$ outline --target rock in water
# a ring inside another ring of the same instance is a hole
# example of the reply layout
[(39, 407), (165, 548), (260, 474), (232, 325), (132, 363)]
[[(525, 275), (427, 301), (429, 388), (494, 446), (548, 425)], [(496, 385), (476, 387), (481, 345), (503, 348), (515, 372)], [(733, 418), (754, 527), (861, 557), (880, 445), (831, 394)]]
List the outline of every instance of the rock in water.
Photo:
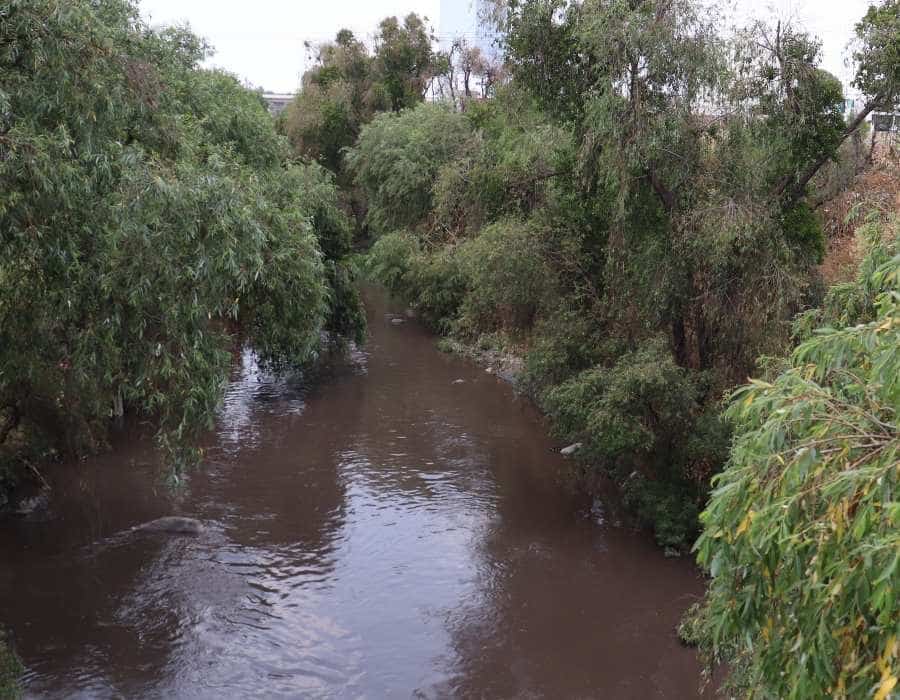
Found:
[(201, 521), (192, 518), (177, 516), (165, 516), (132, 528), (135, 531), (147, 532), (198, 535), (205, 531), (205, 527)]

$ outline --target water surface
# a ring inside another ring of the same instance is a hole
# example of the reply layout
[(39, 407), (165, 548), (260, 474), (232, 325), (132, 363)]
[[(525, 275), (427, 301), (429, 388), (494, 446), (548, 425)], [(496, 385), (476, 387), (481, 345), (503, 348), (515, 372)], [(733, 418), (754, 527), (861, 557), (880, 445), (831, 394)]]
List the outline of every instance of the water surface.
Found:
[[(568, 485), (566, 463), (533, 407), (499, 379), (465, 360), (437, 352), (433, 337), (413, 322), (392, 323), (398, 308), (374, 292), (369, 297), (371, 340), (314, 388), (260, 371), (248, 353), (238, 362), (215, 433), (208, 438), (205, 461), (175, 494), (159, 483), (152, 442), (124, 435), (112, 452), (86, 462), (47, 470), (54, 489), (45, 511), (0, 521), (0, 621), (9, 626), (27, 669), (25, 691), (35, 697), (221, 698), (225, 697), (396, 698), (697, 698), (699, 668), (693, 652), (680, 646), (673, 631), (681, 613), (702, 592), (702, 583), (689, 561), (664, 558), (646, 534), (616, 523), (615, 514)], [(198, 538), (131, 534), (126, 528), (168, 513), (202, 518), (210, 528)]]

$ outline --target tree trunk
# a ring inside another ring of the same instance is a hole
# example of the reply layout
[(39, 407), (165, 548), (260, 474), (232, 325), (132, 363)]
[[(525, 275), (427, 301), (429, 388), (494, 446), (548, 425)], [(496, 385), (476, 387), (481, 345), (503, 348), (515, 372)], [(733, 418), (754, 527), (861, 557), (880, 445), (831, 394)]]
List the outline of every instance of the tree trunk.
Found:
[[(816, 174), (830, 159), (830, 155), (823, 155), (816, 160), (801, 176), (799, 180), (791, 187), (790, 178), (784, 179), (775, 193), (779, 197), (787, 192), (788, 196), (785, 202), (785, 208), (788, 209), (795, 204), (802, 198), (806, 186)], [(873, 111), (880, 101), (880, 97), (876, 97), (866, 105), (862, 111), (845, 130), (840, 140), (839, 145), (857, 130), (869, 114)]]

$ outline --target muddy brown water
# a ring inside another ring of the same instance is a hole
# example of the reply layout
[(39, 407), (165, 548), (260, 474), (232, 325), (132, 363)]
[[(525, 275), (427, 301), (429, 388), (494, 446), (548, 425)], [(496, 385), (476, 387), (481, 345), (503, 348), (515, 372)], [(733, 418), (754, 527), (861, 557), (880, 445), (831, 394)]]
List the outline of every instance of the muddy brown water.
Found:
[[(205, 462), (177, 492), (160, 485), (151, 441), (121, 435), (113, 451), (90, 461), (47, 470), (53, 490), (45, 509), (0, 521), (0, 621), (8, 627), (27, 670), (23, 680), (27, 696), (55, 698), (275, 698), (698, 698), (699, 666), (693, 652), (680, 645), (673, 630), (681, 614), (702, 591), (703, 583), (689, 560), (666, 559), (646, 534), (616, 522), (615, 507), (593, 502), (566, 479), (568, 466), (533, 407), (502, 381), (468, 361), (436, 351), (433, 337), (415, 323), (392, 324), (390, 315), (404, 310), (370, 290), (370, 342), (313, 388), (260, 371), (248, 353), (236, 369), (215, 431), (208, 439)], [(200, 537), (137, 535), (122, 530), (168, 513), (197, 517), (209, 525)]]

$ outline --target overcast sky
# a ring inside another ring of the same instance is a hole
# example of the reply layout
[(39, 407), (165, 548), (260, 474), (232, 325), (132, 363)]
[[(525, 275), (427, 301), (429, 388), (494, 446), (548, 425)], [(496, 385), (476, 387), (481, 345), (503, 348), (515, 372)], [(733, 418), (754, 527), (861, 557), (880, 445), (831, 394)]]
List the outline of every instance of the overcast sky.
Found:
[[(381, 17), (392, 15), (403, 16), (412, 11), (427, 16), (438, 35), (446, 33), (440, 22), (440, 0), (253, 0), (246, 2), (231, 0), (139, 0), (145, 18), (155, 24), (189, 23), (195, 32), (207, 38), (217, 51), (210, 64), (226, 69), (255, 86), (278, 92), (294, 92), (304, 69), (304, 41), (318, 43), (333, 38), (338, 29), (347, 27), (362, 38), (369, 38)], [(743, 21), (748, 17), (763, 16), (773, 11), (780, 17), (793, 16), (823, 41), (824, 67), (848, 82), (850, 75), (844, 65), (844, 50), (852, 35), (854, 25), (866, 10), (870, 0), (735, 0), (734, 21)], [(468, 6), (471, 0), (443, 0)]]

